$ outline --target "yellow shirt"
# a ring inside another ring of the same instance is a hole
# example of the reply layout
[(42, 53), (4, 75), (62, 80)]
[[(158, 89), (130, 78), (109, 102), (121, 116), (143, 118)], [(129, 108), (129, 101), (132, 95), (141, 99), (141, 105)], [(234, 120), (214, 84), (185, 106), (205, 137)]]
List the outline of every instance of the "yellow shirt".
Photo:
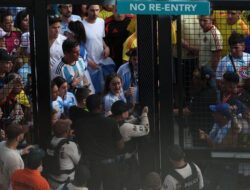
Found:
[(242, 19), (239, 19), (235, 24), (231, 25), (230, 26), (227, 22), (227, 18), (226, 14), (224, 14), (220, 16), (222, 17), (216, 17), (215, 20), (216, 25), (219, 30), (220, 31), (223, 38), (223, 44), (222, 57), (228, 54), (229, 50), (229, 48), (228, 39), (232, 32), (235, 32), (246, 35), (250, 34), (249, 28), (248, 27)]
[(103, 9), (103, 10), (100, 11), (98, 16), (103, 19), (105, 20), (107, 18), (113, 15), (113, 12), (107, 11)]
[(123, 60), (127, 62), (128, 60), (129, 62), (129, 57), (125, 54), (132, 48), (137, 48), (137, 35), (135, 31), (133, 34), (129, 36), (123, 44)]
[(131, 20), (128, 26), (127, 25), (127, 29), (131, 34), (135, 32), (136, 30), (137, 19), (136, 14)]

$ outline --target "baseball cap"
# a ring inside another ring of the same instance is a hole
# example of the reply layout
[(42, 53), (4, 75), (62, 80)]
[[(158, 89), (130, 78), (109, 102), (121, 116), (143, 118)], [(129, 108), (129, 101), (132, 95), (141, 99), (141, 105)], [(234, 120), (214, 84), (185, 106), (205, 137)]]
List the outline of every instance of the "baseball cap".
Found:
[(111, 111), (113, 115), (119, 115), (127, 111), (129, 111), (130, 107), (128, 104), (121, 100), (119, 100), (117, 101), (112, 104)]
[(201, 79), (204, 79), (209, 80), (213, 77), (214, 73), (213, 75), (213, 70), (211, 68), (207, 67), (203, 66), (205, 67), (201, 67), (200, 73), (201, 71)]
[(45, 153), (42, 149), (38, 148), (31, 148), (29, 154), (27, 156), (27, 167), (31, 169), (37, 169), (42, 163), (42, 161), (45, 155)]
[(178, 161), (185, 158), (185, 154), (181, 147), (179, 145), (175, 144), (174, 145), (170, 145), (167, 149), (168, 156), (171, 160)]
[(221, 104), (214, 105), (210, 105), (209, 108), (212, 112), (217, 112), (224, 116), (228, 118), (231, 118), (231, 114), (230, 105), (226, 103), (219, 103)]
[(0, 49), (0, 62), (12, 61), (12, 55), (11, 57), (5, 49)]

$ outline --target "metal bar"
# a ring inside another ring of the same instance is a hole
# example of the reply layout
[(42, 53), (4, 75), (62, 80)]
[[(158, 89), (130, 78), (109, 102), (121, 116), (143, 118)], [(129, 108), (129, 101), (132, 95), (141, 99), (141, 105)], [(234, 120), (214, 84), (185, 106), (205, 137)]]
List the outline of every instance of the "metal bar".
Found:
[(172, 74), (173, 69), (172, 50), (171, 43), (172, 45), (171, 36), (171, 18), (168, 16), (160, 16), (158, 22), (159, 26), (158, 27), (158, 32), (159, 54), (159, 58), (160, 92), (160, 130), (161, 152), (161, 160), (162, 168), (161, 166), (162, 171), (166, 171), (167, 167), (167, 152), (166, 150), (168, 145), (174, 142), (173, 112), (172, 113), (173, 107), (173, 72)]
[[(184, 65), (183, 67), (182, 56), (182, 47), (181, 24), (181, 16), (178, 16), (176, 22), (177, 20), (177, 65), (174, 65), (178, 68), (177, 78), (177, 82), (178, 104), (177, 106), (179, 110), (179, 114), (178, 116), (182, 121), (183, 114), (184, 96), (185, 96), (184, 91), (184, 87), (183, 78), (184, 76), (183, 71)], [(183, 126), (179, 126), (179, 142), (182, 147), (183, 147), (184, 143)]]
[(49, 57), (49, 52), (48, 37), (47, 33), (48, 31), (46, 9), (47, 4), (45, 0), (35, 1), (34, 2), (34, 20), (36, 21), (35, 26), (35, 63), (37, 71), (36, 75), (37, 79), (36, 83), (37, 87), (37, 114), (38, 112), (37, 118), (37, 122), (36, 126), (39, 131), (39, 138), (38, 142), (42, 147), (46, 147), (46, 143), (50, 141), (49, 140), (51, 134), (50, 117), (51, 113), (50, 98), (50, 80)]
[[(139, 70), (139, 81), (144, 81), (139, 83), (140, 100), (141, 104), (149, 106), (149, 117), (151, 132), (150, 134), (152, 138), (150, 142), (141, 147), (142, 166), (143, 170), (142, 173), (145, 174), (151, 170), (151, 171), (159, 167), (159, 133), (157, 113), (158, 113), (157, 88), (157, 78), (156, 80), (157, 65), (156, 61), (157, 59), (156, 55), (157, 49), (156, 44), (156, 18), (153, 16), (138, 16), (137, 21), (138, 45)], [(151, 165), (147, 163), (153, 163)]]

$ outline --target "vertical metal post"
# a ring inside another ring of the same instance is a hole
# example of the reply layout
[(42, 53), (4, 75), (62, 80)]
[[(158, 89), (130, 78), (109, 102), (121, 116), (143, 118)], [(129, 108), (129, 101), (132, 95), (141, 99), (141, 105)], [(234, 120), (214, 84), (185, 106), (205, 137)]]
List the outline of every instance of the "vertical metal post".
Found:
[[(185, 78), (183, 78), (184, 76), (183, 68), (185, 68), (182, 61), (182, 38), (181, 20), (181, 16), (178, 16), (176, 22), (177, 20), (177, 63), (176, 67), (178, 67), (177, 79), (177, 83), (178, 87), (177, 88), (178, 98), (177, 103), (178, 101), (177, 109), (178, 107), (179, 111), (178, 119), (182, 120), (183, 118), (183, 114), (184, 96), (185, 96), (184, 91), (184, 82)], [(183, 146), (184, 142), (184, 133), (183, 126), (180, 125), (179, 128), (179, 137), (180, 145)]]
[(162, 171), (166, 171), (167, 167), (167, 152), (166, 150), (168, 145), (173, 143), (174, 139), (173, 120), (173, 116), (172, 112), (173, 108), (173, 67), (172, 52), (171, 43), (172, 45), (171, 36), (171, 17), (167, 16), (159, 16), (158, 36), (159, 50), (159, 61), (160, 95), (160, 139), (161, 145), (160, 143), (161, 149), (161, 167)]
[(145, 174), (148, 172), (159, 168), (159, 135), (158, 114), (157, 85), (157, 58), (156, 54), (157, 50), (156, 31), (156, 20), (155, 16), (137, 16), (137, 30), (138, 46), (139, 68), (139, 80), (140, 82), (139, 87), (140, 97), (140, 101), (143, 105), (147, 105), (149, 108), (149, 116), (151, 132), (150, 140), (148, 143), (141, 147), (140, 155), (142, 158), (142, 173)]
[(47, 20), (47, 13), (46, 9), (47, 5), (46, 0), (38, 0), (40, 1), (35, 0), (34, 5), (35, 35), (35, 63), (36, 69), (37, 101), (37, 112), (36, 119), (37, 123), (35, 125), (39, 133), (39, 138), (38, 142), (42, 147), (46, 147), (46, 143), (48, 143), (51, 134), (50, 117), (51, 110), (50, 103), (50, 80), (49, 57), (48, 33)]

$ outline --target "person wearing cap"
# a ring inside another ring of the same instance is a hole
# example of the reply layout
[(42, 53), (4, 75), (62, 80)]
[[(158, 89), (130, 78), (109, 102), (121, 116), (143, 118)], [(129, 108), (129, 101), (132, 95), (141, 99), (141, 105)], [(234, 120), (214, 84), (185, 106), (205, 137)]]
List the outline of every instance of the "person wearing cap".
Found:
[[(47, 154), (52, 156), (54, 155), (55, 157), (55, 150), (58, 144), (63, 141), (65, 142), (61, 147), (59, 151), (60, 152), (59, 161), (59, 166), (58, 171), (59, 169), (61, 174), (57, 175), (50, 173), (48, 175), (48, 180), (50, 185), (52, 189), (55, 189), (60, 185), (64, 183), (69, 180), (70, 181), (74, 179), (75, 171), (75, 167), (78, 163), (80, 161), (80, 157), (81, 155), (77, 146), (75, 142), (69, 140), (72, 136), (71, 124), (72, 124), (71, 120), (67, 119), (60, 119), (55, 122), (53, 129), (54, 135), (50, 143), (50, 147), (47, 150)], [(46, 163), (49, 164), (54, 164), (52, 163)]]
[(138, 61), (137, 48), (131, 48), (127, 53), (127, 54), (129, 57), (129, 61), (120, 66), (117, 72), (117, 74), (121, 77), (122, 81), (122, 84), (125, 96), (126, 96), (127, 102), (129, 102), (133, 104), (138, 104), (139, 102), (139, 97), (138, 78), (139, 77), (138, 70)]
[(90, 177), (90, 173), (86, 166), (79, 164), (76, 169), (74, 180), (72, 182), (68, 182), (64, 184), (63, 184), (56, 189), (59, 190), (66, 190), (64, 189), (71, 190), (88, 190), (87, 185), (87, 181)]
[(36, 190), (50, 190), (50, 187), (46, 179), (42, 176), (41, 177), (42, 165), (42, 161), (45, 155), (45, 153), (42, 149), (36, 148), (32, 148), (27, 156), (26, 161), (26, 165), (24, 169), (19, 169), (14, 172), (11, 177), (11, 181), (12, 189), (15, 190), (25, 190), (29, 189)]
[(61, 34), (67, 37), (69, 31), (70, 31), (68, 27), (69, 22), (72, 21), (81, 21), (81, 17), (78, 15), (76, 15), (72, 14), (73, 10), (73, 8), (72, 4), (59, 4), (58, 9), (59, 7), (59, 11), (61, 15), (61, 20), (62, 20), (61, 24), (61, 28), (60, 33)]
[[(190, 100), (191, 101), (187, 102), (187, 106), (183, 108), (182, 113), (187, 119), (187, 123), (189, 127), (189, 131), (191, 132), (193, 146), (203, 146), (205, 145), (204, 141), (199, 140), (199, 135), (198, 130), (199, 128), (208, 133), (211, 129), (213, 124), (213, 120), (211, 112), (209, 109), (209, 105), (217, 103), (216, 90), (210, 86), (210, 79), (212, 78), (213, 72), (211, 68), (206, 67), (202, 67), (199, 69), (195, 69), (193, 73), (192, 84), (190, 89), (192, 89), (190, 92)], [(179, 109), (174, 109), (173, 111), (175, 115), (179, 115)], [(177, 120), (177, 122), (182, 122), (179, 120)]]
[(69, 117), (72, 121), (72, 129), (75, 129), (75, 125), (76, 121), (84, 117), (87, 117), (89, 112), (88, 111), (86, 107), (86, 100), (87, 98), (90, 94), (90, 90), (87, 88), (76, 88), (75, 92), (76, 102), (77, 100), (77, 105), (71, 106), (69, 109)]
[(112, 113), (111, 118), (114, 118), (119, 124), (119, 130), (125, 144), (124, 148), (118, 156), (118, 161), (119, 159), (121, 165), (125, 166), (120, 173), (120, 177), (123, 181), (123, 185), (129, 190), (135, 189), (139, 189), (141, 184), (140, 183), (139, 163), (137, 159), (138, 155), (138, 147), (136, 137), (140, 137), (143, 136), (148, 135), (150, 130), (148, 116), (148, 107), (145, 106), (142, 111), (139, 121), (135, 118), (129, 120), (129, 112), (130, 108), (129, 105), (121, 100), (117, 100), (119, 101), (114, 102), (111, 108)]
[(239, 131), (233, 126), (231, 109), (229, 104), (225, 103), (220, 103), (216, 105), (210, 105), (209, 107), (213, 115), (214, 121), (215, 122), (209, 134), (205, 133), (203, 130), (199, 130), (200, 139), (205, 140), (208, 144), (209, 146), (217, 148), (218, 147), (224, 147), (233, 146), (237, 145), (237, 136)]
[(238, 74), (240, 82), (241, 84), (244, 79), (248, 79), (250, 76), (248, 76), (249, 65), (248, 65), (250, 61), (250, 54), (244, 52), (245, 48), (245, 36), (242, 34), (234, 32), (230, 35), (228, 39), (228, 43), (230, 48), (230, 52), (220, 60), (216, 70), (216, 77), (217, 83), (221, 88), (221, 81), (222, 83), (224, 73), (229, 72), (234, 72)]
[(195, 163), (191, 162), (187, 162), (185, 159), (185, 154), (182, 148), (178, 145), (174, 144), (167, 147), (167, 151), (168, 159), (172, 167), (169, 172), (169, 174), (165, 177), (161, 190), (171, 190), (186, 189), (198, 190), (203, 189), (204, 185), (203, 177), (200, 169)]
[(8, 126), (5, 131), (6, 132), (7, 140), (5, 141), (0, 142), (0, 153), (1, 151), (0, 158), (0, 189), (3, 190), (7, 190), (10, 186), (10, 178), (14, 171), (18, 169), (22, 169), (24, 168), (24, 164), (23, 160), (21, 156), (27, 154), (32, 146), (27, 146), (26, 148), (19, 150), (17, 150), (17, 146), (23, 141), (25, 132), (27, 132), (27, 129), (22, 126), (23, 125), (13, 123)]
[(119, 131), (117, 121), (111, 118), (104, 117), (103, 113), (102, 96), (97, 94), (93, 94), (88, 96), (86, 102), (87, 109), (89, 110), (89, 116), (85, 118), (79, 119), (76, 123), (76, 128), (75, 132), (76, 138), (79, 144), (80, 149), (87, 160), (88, 161), (91, 175), (89, 182), (89, 188), (92, 190), (99, 190), (102, 183), (103, 190), (112, 190), (110, 189), (119, 190), (120, 188), (120, 179), (118, 174), (119, 166), (116, 159), (117, 153), (122, 150), (124, 146), (124, 142), (122, 137)]
[(63, 41), (67, 38), (64, 35), (60, 34), (60, 30), (61, 24), (60, 26), (61, 20), (61, 19), (59, 15), (49, 15), (48, 17), (49, 27), (48, 34), (49, 42), (50, 60), (51, 78), (52, 80), (56, 75), (56, 73), (55, 72), (57, 67), (64, 55), (62, 48)]

